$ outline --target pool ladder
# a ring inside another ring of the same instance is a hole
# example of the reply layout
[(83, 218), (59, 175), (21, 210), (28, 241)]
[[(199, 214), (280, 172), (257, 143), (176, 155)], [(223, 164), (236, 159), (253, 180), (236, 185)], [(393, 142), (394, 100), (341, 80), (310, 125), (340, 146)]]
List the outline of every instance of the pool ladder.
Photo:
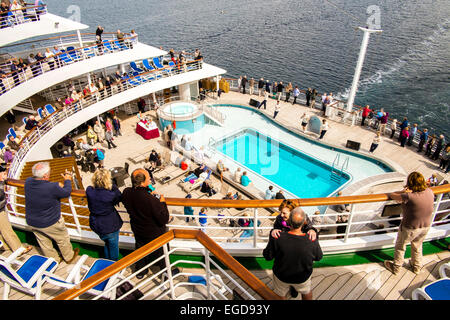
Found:
[(347, 169), (349, 161), (349, 157), (346, 158), (342, 164), (340, 171), (339, 169), (338, 169), (340, 161), (340, 153), (338, 153), (335, 158), (332, 165), (330, 176), (330, 180), (340, 184), (343, 175), (343, 171)]

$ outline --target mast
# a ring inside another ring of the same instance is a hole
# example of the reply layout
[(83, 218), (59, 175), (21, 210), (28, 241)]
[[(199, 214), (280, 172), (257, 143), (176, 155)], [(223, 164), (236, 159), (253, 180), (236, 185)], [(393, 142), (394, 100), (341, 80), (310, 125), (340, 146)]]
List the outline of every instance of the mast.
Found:
[(376, 30), (367, 28), (357, 27), (364, 32), (363, 39), (361, 44), (360, 51), (355, 71), (352, 85), (347, 102), (347, 111), (352, 113), (352, 110), (356, 93), (361, 72), (366, 53), (370, 35), (371, 33), (375, 33), (377, 32), (381, 34), (382, 30)]

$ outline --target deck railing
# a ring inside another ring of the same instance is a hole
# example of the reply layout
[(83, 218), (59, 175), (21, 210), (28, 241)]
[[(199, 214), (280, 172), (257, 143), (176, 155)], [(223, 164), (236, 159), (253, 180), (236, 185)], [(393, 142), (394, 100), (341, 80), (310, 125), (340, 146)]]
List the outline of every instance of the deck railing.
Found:
[[(223, 242), (244, 242), (251, 243), (253, 248), (262, 247), (268, 240), (269, 232), (273, 227), (273, 223), (276, 216), (261, 213), (261, 209), (268, 208), (277, 208), (283, 200), (219, 200), (174, 198), (166, 197), (167, 206), (183, 207), (187, 206), (219, 209), (213, 214), (209, 213), (207, 217), (209, 225), (204, 227), (197, 225), (180, 224), (179, 222), (187, 217), (183, 214), (171, 213), (172, 217), (179, 218), (167, 226), (170, 228), (197, 231), (203, 229), (207, 234), (211, 234), (215, 231), (219, 230), (223, 231), (221, 235), (211, 237), (214, 241)], [(377, 202), (389, 202), (388, 194), (372, 194), (367, 195), (347, 196), (324, 198), (294, 199), (292, 201), (301, 207), (316, 206), (331, 206), (339, 204), (348, 204), (351, 208), (349, 212), (332, 212), (310, 217), (315, 227), (319, 230), (329, 229), (330, 232), (320, 231), (320, 238), (324, 240), (339, 239), (346, 244), (350, 238), (373, 235), (381, 233), (396, 233), (402, 217), (382, 217), (383, 208), (368, 210), (357, 209), (356, 205)], [(430, 188), (436, 196), (432, 220), (432, 227), (450, 224), (450, 201), (448, 193), (450, 193), (450, 183)], [(6, 184), (11, 188), (7, 191), (7, 212), (13, 216), (25, 218), (24, 214), (18, 212), (17, 207), (25, 207), (17, 202), (15, 197), (23, 197), (23, 193), (18, 192), (17, 188), (24, 188), (24, 181), (9, 179)], [(77, 208), (88, 208), (87, 205), (74, 205), (73, 201), (69, 200), (70, 212), (62, 212), (63, 216), (71, 216), (76, 223), (66, 224), (68, 228), (76, 229), (80, 237), (82, 228), (89, 230), (89, 226), (81, 226), (78, 221), (82, 218), (89, 218), (84, 215), (80, 216), (77, 212)], [(238, 224), (239, 219), (250, 219), (254, 226), (244, 227)], [(76, 190), (72, 192), (71, 197), (86, 198), (84, 190)], [(240, 208), (245, 210), (235, 215), (226, 210), (226, 208)], [(345, 227), (345, 233), (331, 232), (338, 226)], [(340, 223), (336, 222), (338, 216), (343, 216), (347, 218), (347, 222)], [(382, 229), (375, 228), (376, 224), (388, 225)], [(188, 216), (199, 219), (199, 215)], [(132, 236), (132, 232), (121, 232)], [(129, 226), (122, 230), (131, 230)], [(244, 212), (251, 213), (244, 216)], [(218, 223), (211, 223), (211, 221), (218, 221)], [(124, 222), (129, 225), (129, 220)], [(397, 226), (393, 224), (397, 221)]]
[(1, 28), (14, 27), (14, 26), (34, 21), (40, 21), (40, 16), (47, 13), (47, 5), (43, 4), (36, 6), (32, 5), (28, 5), (21, 8), (22, 9), (9, 10), (5, 16), (0, 18), (0, 24)]
[[(111, 40), (107, 39), (110, 47), (107, 47), (103, 42), (100, 46), (96, 44), (71, 49), (57, 54), (43, 59), (34, 63), (30, 64), (24, 69), (13, 71), (6, 74), (1, 86), (0, 82), (0, 95), (1, 95), (18, 86), (42, 75), (64, 67), (70, 65), (96, 57), (131, 49), (138, 41), (138, 37), (130, 37), (123, 40), (119, 46), (113, 38)], [(57, 44), (58, 46), (62, 46), (62, 44)], [(96, 40), (90, 40), (94, 42)], [(63, 45), (67, 46), (67, 43)]]
[[(362, 118), (362, 113), (363, 107), (354, 104), (351, 112), (346, 110), (346, 102), (338, 99), (334, 98), (332, 103), (327, 106), (326, 116), (332, 120), (334, 120), (353, 125), (360, 125)], [(224, 78), (230, 85), (230, 89), (240, 92), (241, 88), (238, 85), (238, 79), (234, 78)], [(418, 130), (410, 142), (417, 147), (420, 141), (421, 130)], [(317, 100), (324, 93), (318, 93), (316, 97), (315, 109), (322, 109), (322, 102)], [(392, 133), (391, 128), (392, 120), (388, 119), (385, 129), (385, 132)], [(399, 137), (401, 133), (400, 126), (401, 122), (397, 122), (396, 129), (394, 137)], [(254, 94), (258, 94), (257, 81), (255, 81), (254, 90)], [(280, 100), (286, 100), (286, 94), (283, 90)], [(372, 119), (366, 119), (366, 127), (371, 127), (369, 124)], [(300, 93), (304, 96), (306, 101), (305, 90), (300, 90)], [(432, 153), (436, 150), (437, 145), (432, 146)], [(293, 101), (293, 96), (291, 93), (289, 101)], [(427, 141), (426, 141), (423, 148), (425, 148)]]
[[(140, 269), (133, 272), (120, 281), (116, 283), (107, 290), (93, 299), (97, 300), (103, 297), (110, 297), (117, 287), (133, 278), (140, 272), (164, 259), (166, 267), (158, 272), (139, 281), (132, 290), (118, 299), (122, 299), (136, 290), (141, 290), (143, 294), (142, 300), (147, 298), (158, 300), (164, 298), (183, 300), (223, 300), (232, 299), (234, 291), (238, 291), (241, 297), (250, 300), (256, 300), (256, 298), (219, 265), (210, 255), (214, 256), (252, 290), (263, 300), (278, 300), (282, 299), (212, 240), (201, 231), (172, 230), (133, 252), (112, 265), (82, 282), (74, 288), (67, 290), (53, 300), (73, 300), (102, 282), (121, 272), (157, 249), (163, 247), (164, 255)], [(170, 264), (169, 255), (177, 252), (177, 248), (169, 250), (169, 241), (177, 239), (196, 240), (204, 247), (197, 252), (204, 257), (204, 262), (199, 262), (180, 260)], [(171, 269), (181, 263), (199, 266), (205, 270), (204, 283), (195, 283), (183, 281), (183, 277), (187, 277), (198, 274), (183, 272), (173, 275)], [(180, 287), (200, 287), (206, 290), (206, 294), (193, 293), (192, 291), (179, 295), (175, 290)], [(158, 277), (162, 278), (164, 273), (166, 277), (157, 285), (152, 285)]]

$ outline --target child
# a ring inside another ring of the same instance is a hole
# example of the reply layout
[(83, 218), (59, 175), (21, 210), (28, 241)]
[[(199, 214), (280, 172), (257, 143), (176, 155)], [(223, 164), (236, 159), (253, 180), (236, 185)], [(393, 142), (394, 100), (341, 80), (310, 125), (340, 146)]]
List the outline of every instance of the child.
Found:
[(199, 222), (202, 228), (200, 229), (202, 232), (206, 232), (206, 229), (203, 227), (206, 227), (207, 223), (207, 218), (202, 218), (207, 216), (206, 211), (208, 210), (205, 208), (201, 208), (200, 213), (199, 211), (199, 216), (202, 216), (199, 218)]

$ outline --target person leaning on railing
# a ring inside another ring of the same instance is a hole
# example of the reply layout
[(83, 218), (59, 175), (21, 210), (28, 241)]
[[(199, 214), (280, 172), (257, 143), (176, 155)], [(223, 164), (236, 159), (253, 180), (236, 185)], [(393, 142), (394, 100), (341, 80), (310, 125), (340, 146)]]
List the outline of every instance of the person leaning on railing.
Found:
[(403, 264), (406, 245), (409, 241), (411, 245), (411, 256), (410, 265), (413, 272), (418, 274), (422, 267), (422, 244), (430, 228), (434, 204), (434, 195), (431, 189), (429, 189), (422, 174), (418, 172), (413, 172), (408, 175), (407, 182), (404, 190), (388, 194), (389, 199), (403, 203), (403, 217), (398, 231), (393, 261), (385, 260), (384, 263), (385, 267), (395, 275), (399, 272)]
[(310, 240), (303, 231), (307, 216), (305, 212), (300, 207), (296, 207), (291, 213), (287, 221), (290, 227), (289, 231), (281, 233), (279, 237), (275, 238), (271, 236), (267, 245), (263, 252), (264, 258), (269, 261), (274, 259), (273, 270), (273, 284), (274, 292), (279, 295), (288, 299), (297, 298), (299, 291), (302, 296), (302, 300), (312, 300), (311, 277), (313, 270), (313, 262), (322, 260), (323, 254), (318, 241)]
[[(277, 239), (283, 231), (289, 231), (291, 228), (288, 222), (291, 212), (296, 208), (296, 204), (289, 200), (284, 200), (279, 207), (279, 215), (276, 216), (273, 228), (270, 233), (273, 238)], [(313, 241), (317, 238), (317, 229), (313, 227), (313, 226), (308, 216), (306, 214), (305, 222), (302, 227), (302, 231), (307, 234), (310, 240)]]
[(50, 164), (47, 162), (38, 162), (32, 168), (33, 177), (27, 178), (25, 184), (25, 198), (26, 222), (35, 236), (45, 256), (53, 258), (59, 262), (60, 260), (59, 254), (53, 246), (53, 240), (57, 244), (61, 252), (64, 261), (70, 264), (76, 260), (79, 252), (79, 248), (73, 249), (70, 240), (64, 219), (61, 214), (61, 199), (69, 197), (72, 190), (71, 182), (72, 178), (72, 174), (67, 171), (63, 174), (64, 184), (56, 182), (50, 182)]
[[(162, 235), (168, 231), (166, 226), (169, 222), (169, 212), (163, 195), (159, 195), (151, 192), (149, 188), (150, 180), (148, 172), (144, 168), (140, 168), (133, 171), (131, 175), (132, 187), (128, 187), (123, 190), (122, 197), (122, 201), (130, 217), (130, 226), (135, 238), (135, 249), (138, 249)], [(152, 261), (162, 256), (164, 251), (162, 247), (136, 262), (136, 271), (146, 267), (138, 273), (137, 278), (142, 279), (149, 271), (146, 266)], [(166, 268), (165, 259), (161, 259), (157, 263), (161, 270)]]
[(97, 169), (92, 178), (92, 186), (88, 186), (86, 190), (86, 195), (90, 213), (89, 218), (90, 228), (105, 242), (104, 251), (105, 258), (110, 260), (117, 261), (119, 257), (119, 232), (123, 222), (115, 207), (120, 203), (122, 195), (119, 189), (112, 182), (110, 170), (105, 169)]

